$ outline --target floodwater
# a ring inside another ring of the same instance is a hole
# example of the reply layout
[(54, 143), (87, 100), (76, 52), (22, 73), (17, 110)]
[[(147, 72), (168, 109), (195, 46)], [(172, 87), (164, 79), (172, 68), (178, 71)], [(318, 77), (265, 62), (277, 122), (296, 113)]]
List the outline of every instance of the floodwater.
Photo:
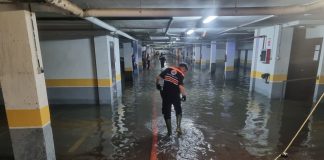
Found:
[[(179, 136), (174, 134), (170, 137), (165, 137), (166, 130), (161, 112), (161, 99), (159, 93), (155, 88), (154, 78), (160, 71), (158, 61), (152, 61), (152, 70), (147, 70), (138, 73), (133, 82), (124, 82), (122, 103), (112, 106), (70, 105), (50, 106), (53, 132), (57, 159), (75, 159), (79, 160), (92, 159), (128, 159), (132, 160), (159, 159), (184, 159), (193, 160), (197, 159), (220, 160), (271, 160), (281, 153), (307, 115), (313, 104), (309, 102), (271, 100), (257, 93), (249, 94), (249, 71), (240, 70), (237, 74), (237, 80), (225, 81), (223, 77), (223, 68), (217, 68), (215, 75), (210, 73), (207, 66), (191, 65), (189, 74), (185, 77), (185, 86), (188, 92), (187, 101), (182, 103), (183, 109), (183, 118), (182, 123), (183, 135)], [(288, 159), (297, 160), (319, 160), (324, 159), (324, 115), (324, 105), (321, 105), (288, 151)], [(12, 151), (3, 106), (0, 112), (0, 159), (13, 159)], [(175, 133), (175, 114), (173, 111), (172, 116), (173, 133)], [(173, 63), (174, 58), (169, 57), (168, 62)]]

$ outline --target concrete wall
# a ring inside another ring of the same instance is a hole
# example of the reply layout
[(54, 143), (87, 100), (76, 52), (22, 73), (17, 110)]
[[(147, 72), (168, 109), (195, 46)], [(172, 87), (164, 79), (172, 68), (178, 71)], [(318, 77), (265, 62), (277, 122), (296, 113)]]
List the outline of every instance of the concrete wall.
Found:
[(226, 52), (226, 43), (217, 42), (216, 49), (216, 63), (223, 65), (224, 65), (225, 58)]
[(201, 55), (202, 53), (201, 58), (201, 63), (204, 64), (211, 62), (210, 61), (210, 45), (202, 45), (201, 48), (202, 46), (201, 51)]
[(162, 50), (158, 49), (160, 50), (155, 50), (158, 51), (161, 55), (161, 53), (166, 54), (167, 54), (171, 51), (167, 50)]
[[(95, 104), (100, 103), (105, 104), (112, 100), (108, 88), (113, 86), (111, 71), (110, 52), (108, 41), (113, 41), (115, 49), (115, 58), (116, 74), (115, 76), (116, 82), (121, 80), (120, 76), (119, 43), (117, 39), (107, 36), (103, 36), (105, 41), (97, 41), (95, 46), (95, 40), (91, 38), (66, 40), (51, 40), (41, 41), (41, 48), (43, 57), (45, 74), (49, 102), (52, 104)], [(105, 74), (106, 70), (109, 75)], [(107, 58), (103, 57), (104, 54)]]
[(216, 52), (216, 62), (219, 62), (224, 63), (225, 59), (226, 49), (218, 49), (217, 47)]
[(246, 67), (250, 68), (251, 66), (252, 59), (253, 49), (253, 42), (241, 42), (240, 44), (239, 42), (238, 48), (237, 48), (240, 53), (240, 66), (243, 67), (244, 65), (246, 50), (248, 51), (247, 58), (247, 65)]
[[(253, 90), (269, 97), (270, 98), (280, 98), (282, 95), (282, 81), (286, 80), (287, 76), (290, 54), (292, 39), (293, 32), (293, 28), (283, 28), (279, 25), (275, 25), (277, 26), (273, 26), (257, 29), (255, 31), (255, 36), (267, 36), (264, 38), (255, 38), (253, 46), (253, 53), (251, 73), (251, 79), (250, 90)], [(260, 54), (263, 49), (271, 49), (271, 56), (269, 65), (260, 61)], [(262, 73), (270, 73), (269, 83), (265, 83), (265, 81), (261, 78)]]
[(245, 67), (249, 68), (251, 67), (252, 59), (253, 49), (249, 50), (239, 50), (240, 56), (240, 67), (244, 67), (245, 60), (246, 56), (245, 58), (246, 54), (246, 51), (248, 51), (247, 56), (247, 66)]
[(124, 59), (124, 49), (122, 48), (118, 49), (120, 50), (120, 57), (123, 57)]
[(61, 40), (41, 41), (41, 48), (43, 57), (44, 65), (45, 75), (47, 86), (48, 96), (49, 102), (53, 104), (68, 103), (78, 103), (82, 104), (87, 103), (95, 103), (98, 98), (97, 90), (94, 86), (95, 84), (94, 80), (96, 76), (95, 70), (96, 66), (95, 65), (94, 52), (92, 47), (92, 43), (90, 39), (78, 39), (76, 40)]
[(201, 45), (194, 45), (194, 50), (193, 48), (194, 54), (194, 59), (195, 63), (200, 63), (201, 61)]

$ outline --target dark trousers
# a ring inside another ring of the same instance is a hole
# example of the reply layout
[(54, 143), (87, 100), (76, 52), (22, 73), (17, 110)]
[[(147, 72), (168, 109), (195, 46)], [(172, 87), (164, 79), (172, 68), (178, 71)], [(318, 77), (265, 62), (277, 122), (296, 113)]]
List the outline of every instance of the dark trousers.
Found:
[(147, 69), (150, 69), (150, 60), (148, 60), (147, 63)]
[(161, 68), (164, 68), (164, 64), (165, 62), (164, 61), (160, 61), (161, 63)]
[(146, 61), (143, 59), (142, 61), (143, 69), (146, 69)]
[(173, 105), (176, 112), (176, 115), (180, 115), (182, 114), (181, 101), (179, 94), (178, 96), (164, 95), (162, 92), (162, 114), (163, 114), (165, 119), (171, 119), (171, 106)]

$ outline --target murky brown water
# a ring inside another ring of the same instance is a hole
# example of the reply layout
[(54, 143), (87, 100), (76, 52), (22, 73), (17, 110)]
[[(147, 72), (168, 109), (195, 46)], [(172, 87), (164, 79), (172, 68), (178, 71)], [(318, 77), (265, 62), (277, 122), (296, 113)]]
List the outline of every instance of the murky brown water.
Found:
[[(140, 72), (133, 83), (125, 83), (123, 93), (122, 104), (114, 106), (65, 105), (59, 106), (51, 106), (52, 124), (57, 159), (150, 159), (151, 155), (153, 134), (152, 127), (158, 130), (156, 146), (157, 159), (185, 159), (254, 160), (266, 160), (275, 158), (288, 143), (309, 111), (312, 104), (308, 102), (285, 101), (281, 103), (276, 100), (271, 101), (262, 95), (249, 93), (249, 72), (238, 71), (238, 79), (231, 81), (224, 81), (221, 67), (213, 76), (202, 66), (191, 66), (191, 70), (185, 79), (185, 85), (189, 94), (186, 102), (183, 103), (183, 119), (182, 123), (183, 135), (179, 137), (174, 135), (169, 138), (165, 138), (166, 131), (161, 113), (161, 98), (154, 84), (154, 79), (159, 71), (159, 62), (153, 62), (153, 69), (148, 71)], [(324, 135), (324, 105), (321, 105), (289, 151), (289, 159), (298, 160), (319, 160), (324, 159)], [(12, 159), (12, 153), (3, 107), (1, 107), (0, 116), (0, 159)], [(174, 112), (172, 116), (173, 130), (175, 130), (175, 117)], [(173, 59), (168, 59), (171, 64)]]

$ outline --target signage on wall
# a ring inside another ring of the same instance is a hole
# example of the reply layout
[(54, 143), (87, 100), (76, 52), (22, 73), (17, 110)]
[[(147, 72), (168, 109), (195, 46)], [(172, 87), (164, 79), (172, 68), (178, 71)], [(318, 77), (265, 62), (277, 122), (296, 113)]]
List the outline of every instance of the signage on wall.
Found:
[(270, 49), (272, 45), (272, 43), (271, 38), (268, 38), (267, 41), (267, 49)]
[(313, 61), (318, 61), (320, 53), (320, 50), (321, 46), (320, 45), (316, 45), (315, 48), (314, 54)]

